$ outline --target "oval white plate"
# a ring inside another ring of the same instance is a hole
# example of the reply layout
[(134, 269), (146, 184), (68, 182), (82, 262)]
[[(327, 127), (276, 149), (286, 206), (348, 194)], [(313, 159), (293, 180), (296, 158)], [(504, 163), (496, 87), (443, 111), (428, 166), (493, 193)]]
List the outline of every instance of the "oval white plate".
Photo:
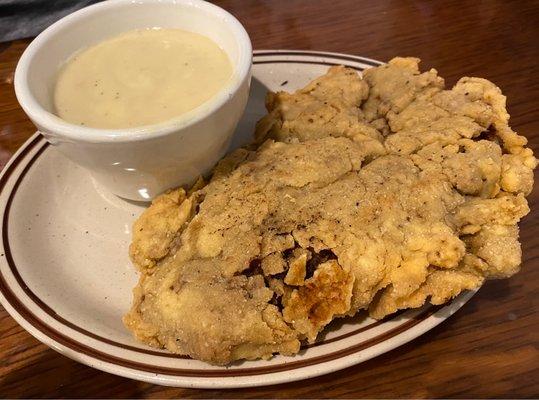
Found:
[[(0, 176), (0, 206), (3, 210), (0, 267), (0, 300), (9, 313), (31, 334), (52, 348), (82, 363), (118, 375), (158, 384), (187, 387), (224, 388), (267, 385), (309, 378), (341, 369), (364, 361), (406, 343), (429, 330), (450, 316), (472, 296), (473, 292), (465, 293), (444, 307), (426, 306), (420, 309), (404, 312), (378, 322), (362, 316), (334, 322), (319, 342), (305, 347), (296, 357), (277, 356), (268, 361), (249, 361), (222, 368), (150, 348), (136, 342), (122, 324), (121, 319), (130, 306), (132, 289), (138, 278), (127, 256), (132, 223), (144, 208), (119, 199), (101, 190), (86, 171), (65, 159), (37, 133), (12, 158)], [(264, 99), (267, 90), (294, 90), (303, 86), (311, 79), (324, 73), (329, 65), (344, 64), (359, 70), (381, 64), (376, 61), (348, 55), (301, 51), (257, 51), (254, 57), (252, 92), (246, 113), (237, 130), (232, 148), (250, 142), (256, 120), (265, 114)]]

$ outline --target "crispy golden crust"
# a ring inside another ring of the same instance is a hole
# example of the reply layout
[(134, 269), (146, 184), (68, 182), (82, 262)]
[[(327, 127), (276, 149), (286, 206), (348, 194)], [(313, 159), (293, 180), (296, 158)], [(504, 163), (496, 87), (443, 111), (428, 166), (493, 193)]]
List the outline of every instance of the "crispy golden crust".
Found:
[(308, 337), (309, 341), (314, 341), (318, 333), (334, 318), (349, 312), (353, 290), (354, 276), (350, 271), (346, 271), (333, 259), (317, 266), (313, 276), (302, 283), (302, 287), (293, 290), (283, 302), (284, 308), (283, 313), (284, 319), (302, 336)]
[(360, 106), (367, 96), (368, 92), (368, 86), (353, 69), (340, 66), (330, 68), (327, 74), (315, 80), (305, 87), (293, 94), (284, 92), (268, 93), (266, 100), (266, 105), (269, 113), (257, 123), (255, 137), (257, 142), (261, 143), (269, 138), (281, 141), (298, 140), (302, 141), (325, 137), (329, 135), (350, 137), (358, 141), (367, 140), (381, 140), (380, 132), (365, 121)]
[(521, 256), (517, 223), (529, 211), (525, 196), (531, 191), (536, 161), (524, 138), (510, 130), (504, 97), (495, 85), (480, 78), (463, 78), (450, 90), (445, 90), (435, 70), (420, 74), (417, 59), (397, 58), (385, 66), (366, 71), (364, 81), (352, 70), (337, 66), (295, 94), (280, 93), (268, 95), (268, 115), (257, 125), (257, 139), (266, 141), (258, 148), (237, 150), (217, 165), (211, 182), (187, 194), (182, 189), (170, 192), (157, 199), (135, 224), (130, 256), (142, 272), (131, 312), (124, 318), (127, 326), (146, 343), (217, 364), (225, 364), (238, 359), (269, 358), (273, 353), (295, 354), (302, 339), (312, 341), (331, 320), (364, 309), (377, 319), (401, 309), (420, 306), (427, 301), (440, 305), (467, 289), (478, 288), (487, 278), (505, 278), (519, 271)]
[(134, 264), (140, 269), (148, 269), (153, 267), (157, 261), (167, 256), (173, 247), (185, 225), (193, 217), (195, 201), (193, 197), (187, 198), (184, 190), (180, 188), (178, 189), (169, 191), (155, 199), (150, 207), (138, 218), (133, 227), (133, 238), (130, 247), (130, 256)]

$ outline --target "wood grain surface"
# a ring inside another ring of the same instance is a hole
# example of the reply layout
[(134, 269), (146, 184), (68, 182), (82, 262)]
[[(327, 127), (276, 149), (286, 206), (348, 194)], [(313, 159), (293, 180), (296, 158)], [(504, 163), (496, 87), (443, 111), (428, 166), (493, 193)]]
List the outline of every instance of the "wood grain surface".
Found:
[[(408, 344), (370, 361), (323, 377), (277, 386), (235, 390), (192, 390), (161, 387), (114, 376), (76, 363), (48, 348), (29, 335), (0, 306), (0, 397), (102, 397), (283, 398), (434, 397), (473, 398), (496, 397), (528, 398), (539, 396), (539, 310), (539, 184), (529, 198), (532, 211), (520, 225), (524, 259), (521, 272), (509, 280), (488, 282), (473, 299), (451, 318), (428, 333)], [(513, 128), (529, 138), (530, 145), (539, 155), (539, 1), (356, 1), (334, 0), (315, 1), (299, 0), (265, 1), (224, 0), (217, 3), (237, 16), (249, 32), (255, 49), (307, 49), (350, 53), (386, 61), (397, 55), (421, 57), (425, 68), (435, 67), (450, 86), (463, 75), (485, 77), (496, 83), (508, 97), (508, 107)], [(4, 165), (13, 153), (35, 130), (17, 103), (13, 88), (13, 74), (18, 59), (29, 40), (0, 44), (0, 165)]]

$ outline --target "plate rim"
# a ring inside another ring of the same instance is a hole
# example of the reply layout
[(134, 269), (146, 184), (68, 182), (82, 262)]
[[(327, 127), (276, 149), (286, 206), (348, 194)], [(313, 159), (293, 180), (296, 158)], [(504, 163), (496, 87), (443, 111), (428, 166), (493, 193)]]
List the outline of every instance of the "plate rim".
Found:
[[(200, 377), (186, 375), (176, 376), (149, 372), (127, 367), (106, 361), (76, 350), (51, 337), (50, 330), (57, 331), (45, 322), (39, 321), (47, 327), (44, 331), (39, 329), (23, 315), (28, 309), (22, 313), (8, 299), (5, 294), (8, 293), (25, 308), (24, 300), (19, 299), (11, 290), (0, 269), (0, 301), (10, 315), (26, 330), (44, 344), (70, 358), (87, 365), (113, 374), (162, 385), (198, 388), (233, 388), (269, 385), (305, 379), (329, 373), (352, 366), (384, 353), (412, 340), (441, 323), (459, 309), (474, 295), (476, 291), (469, 291), (458, 296), (449, 304), (427, 308), (426, 317), (416, 321), (410, 326), (394, 328), (400, 331), (386, 340), (381, 340), (370, 346), (333, 359), (315, 364), (309, 364), (292, 369), (255, 375), (210, 376)], [(316, 64), (323, 65), (348, 65), (360, 71), (364, 69), (361, 65), (371, 66), (384, 64), (378, 61), (363, 57), (347, 54), (305, 50), (268, 50), (253, 51), (253, 64), (276, 63)], [(3, 192), (12, 179), (18, 180), (31, 165), (31, 160), (18, 171), (19, 163), (36, 158), (49, 146), (38, 131), (20, 147), (6, 164), (0, 175), (0, 192)], [(16, 190), (16, 184), (9, 191), (7, 202), (1, 201), (4, 214), (12, 198), (11, 192)], [(5, 256), (0, 259), (0, 267), (9, 268), (8, 253), (4, 250)], [(3, 240), (9, 234), (3, 223), (1, 228)], [(46, 143), (33, 152), (33, 147), (41, 142)], [(166, 352), (158, 355), (166, 357)], [(201, 370), (207, 375), (209, 370)], [(351, 347), (360, 346), (362, 342)], [(283, 365), (296, 363), (292, 361)]]

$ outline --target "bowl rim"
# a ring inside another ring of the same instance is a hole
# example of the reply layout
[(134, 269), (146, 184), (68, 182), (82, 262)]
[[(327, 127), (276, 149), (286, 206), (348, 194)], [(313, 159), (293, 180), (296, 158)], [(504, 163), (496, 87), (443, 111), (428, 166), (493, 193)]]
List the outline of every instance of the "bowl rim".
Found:
[[(252, 45), (247, 32), (240, 22), (231, 14), (225, 10), (211, 3), (201, 0), (110, 0), (85, 7), (62, 18), (50, 26), (37, 36), (26, 48), (17, 65), (14, 77), (14, 86), (17, 100), (30, 119), (37, 125), (44, 128), (50, 136), (71, 140), (91, 143), (114, 142), (129, 142), (162, 137), (193, 125), (206, 118), (224, 105), (239, 89), (250, 72), (252, 63)], [(30, 90), (28, 83), (29, 69), (38, 50), (48, 43), (52, 36), (64, 29), (66, 25), (70, 25), (104, 9), (121, 8), (140, 5), (141, 4), (168, 4), (172, 6), (184, 6), (202, 9), (217, 16), (225, 24), (230, 26), (232, 34), (236, 38), (239, 49), (239, 58), (237, 64), (233, 66), (233, 73), (227, 84), (215, 95), (195, 108), (179, 116), (159, 123), (132, 128), (116, 129), (104, 129), (87, 127), (73, 124), (63, 120), (51, 112), (47, 111), (36, 99)]]

